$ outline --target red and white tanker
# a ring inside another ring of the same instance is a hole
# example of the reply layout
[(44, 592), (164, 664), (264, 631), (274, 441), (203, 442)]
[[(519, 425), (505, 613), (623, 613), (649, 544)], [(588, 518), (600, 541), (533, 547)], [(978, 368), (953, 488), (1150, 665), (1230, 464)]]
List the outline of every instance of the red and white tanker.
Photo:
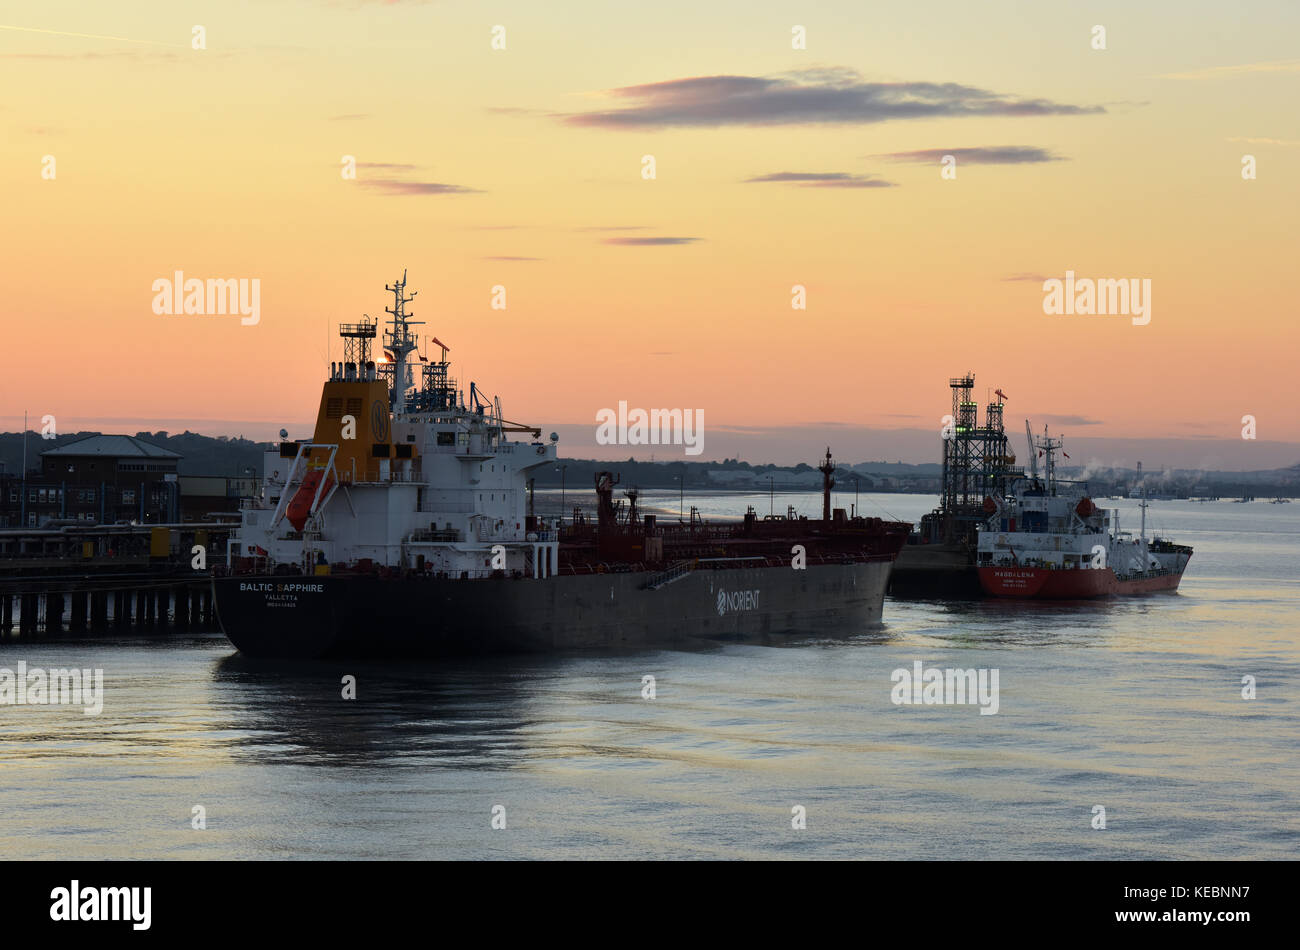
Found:
[[(1087, 494), (1086, 484), (1056, 479), (1055, 453), (1062, 448), (1062, 439), (1045, 436), (1031, 439), (1032, 475), (1014, 481), (1007, 498), (986, 498), (985, 509), (990, 516), (979, 532), (976, 564), (982, 588), (991, 596), (1067, 600), (1176, 590), (1193, 550), (1161, 538), (1146, 540), (1146, 501), (1142, 502), (1142, 523), (1138, 537), (1120, 529), (1119, 510), (1098, 508)], [(1038, 478), (1037, 456), (1045, 456), (1045, 478)]]

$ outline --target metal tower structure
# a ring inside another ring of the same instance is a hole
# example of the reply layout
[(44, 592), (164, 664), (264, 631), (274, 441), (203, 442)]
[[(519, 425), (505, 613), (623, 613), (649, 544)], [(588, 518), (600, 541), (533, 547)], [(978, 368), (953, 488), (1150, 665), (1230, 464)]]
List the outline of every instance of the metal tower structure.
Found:
[(344, 339), (344, 364), (363, 368), (372, 360), (371, 341), (377, 336), (377, 324), (364, 318), (359, 324), (340, 324), (339, 335)]
[(1008, 480), (1023, 473), (1022, 469), (1014, 468), (1015, 456), (1009, 447), (1004, 425), (1004, 402), (1007, 398), (999, 388), (987, 405), (983, 426), (979, 420), (979, 408), (974, 396), (975, 376), (969, 373), (962, 377), (949, 379), (952, 402), (951, 429), (945, 432), (942, 451), (941, 504), (936, 514), (940, 516), (922, 527), (938, 528), (940, 534), (931, 541), (974, 540), (976, 525), (987, 517), (984, 505), (985, 497), (999, 497), (1005, 493)]

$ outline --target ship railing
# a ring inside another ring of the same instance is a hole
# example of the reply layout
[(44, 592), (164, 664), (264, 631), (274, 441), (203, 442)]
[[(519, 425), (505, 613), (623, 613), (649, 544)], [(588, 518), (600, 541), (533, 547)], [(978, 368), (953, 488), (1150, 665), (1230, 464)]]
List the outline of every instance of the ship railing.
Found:
[(409, 471), (391, 471), (386, 475), (381, 475), (380, 468), (372, 468), (358, 469), (354, 471), (339, 470), (339, 483), (348, 485), (425, 482), (425, 478), (418, 466)]
[(463, 533), (456, 529), (418, 529), (412, 531), (408, 541), (416, 543), (435, 543), (458, 542), (463, 541)]
[(567, 562), (560, 565), (553, 574), (558, 575), (562, 574), (571, 576), (631, 573), (641, 573), (645, 571), (646, 565), (641, 562)]
[(434, 500), (426, 499), (421, 501), (417, 511), (424, 513), (443, 513), (454, 514), (473, 513), (476, 509), (474, 502), (441, 502)]
[(691, 560), (683, 560), (675, 563), (665, 570), (649, 578), (643, 586), (650, 590), (657, 590), (671, 583), (684, 577), (692, 571), (698, 562)]

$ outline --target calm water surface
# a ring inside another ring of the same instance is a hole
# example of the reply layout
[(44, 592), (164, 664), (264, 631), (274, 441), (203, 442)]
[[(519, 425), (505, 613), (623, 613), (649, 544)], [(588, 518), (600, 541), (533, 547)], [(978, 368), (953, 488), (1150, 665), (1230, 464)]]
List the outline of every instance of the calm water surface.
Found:
[[(551, 656), (435, 664), (329, 663), (275, 667), (242, 660), (220, 635), (0, 644), (0, 666), (102, 667), (106, 694), (102, 715), (85, 717), (78, 707), (0, 706), (0, 856), (11, 858), (987, 858), (1294, 858), (1300, 851), (1300, 505), (1156, 502), (1150, 517), (1197, 551), (1178, 593), (1079, 605), (886, 602), (883, 629), (780, 646), (745, 644), (600, 656)], [(1000, 711), (983, 717), (974, 706), (895, 706), (890, 672), (918, 660), (927, 666), (999, 669)], [(928, 496), (861, 495), (861, 512), (914, 520), (934, 503)], [(765, 495), (686, 496), (707, 517), (769, 507)], [(818, 497), (777, 494), (774, 507), (818, 511)], [(677, 492), (645, 492), (642, 503), (677, 512)], [(339, 698), (344, 674), (357, 676), (357, 700)], [(1257, 677), (1257, 699), (1241, 699), (1243, 675)], [(1127, 509), (1126, 527), (1138, 528), (1137, 509), (1128, 501), (1103, 503)], [(656, 678), (657, 699), (641, 699), (642, 676)], [(807, 809), (807, 830), (790, 828), (795, 805)], [(195, 804), (206, 809), (207, 830), (190, 828)], [(1092, 829), (1093, 806), (1106, 807), (1107, 829)], [(506, 829), (490, 826), (497, 805), (505, 807)]]

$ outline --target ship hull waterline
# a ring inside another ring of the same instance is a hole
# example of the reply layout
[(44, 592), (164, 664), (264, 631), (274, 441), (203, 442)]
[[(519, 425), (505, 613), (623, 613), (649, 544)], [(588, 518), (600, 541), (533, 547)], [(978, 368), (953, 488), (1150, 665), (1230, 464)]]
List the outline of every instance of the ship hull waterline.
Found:
[(232, 644), (248, 657), (305, 658), (344, 656), (446, 656), (663, 646), (685, 641), (844, 635), (879, 627), (892, 559), (844, 564), (810, 565), (806, 569), (750, 568), (693, 571), (657, 589), (646, 588), (646, 573), (616, 573), (516, 579), (385, 578), (374, 575), (231, 576), (214, 579), (214, 599), (221, 628)]
[(994, 566), (979, 568), (979, 581), (987, 595), (1001, 598), (1074, 600), (1176, 591), (1181, 580), (1182, 572), (1171, 572), (1122, 580), (1110, 568), (1096, 569), (1056, 570), (1042, 568)]

